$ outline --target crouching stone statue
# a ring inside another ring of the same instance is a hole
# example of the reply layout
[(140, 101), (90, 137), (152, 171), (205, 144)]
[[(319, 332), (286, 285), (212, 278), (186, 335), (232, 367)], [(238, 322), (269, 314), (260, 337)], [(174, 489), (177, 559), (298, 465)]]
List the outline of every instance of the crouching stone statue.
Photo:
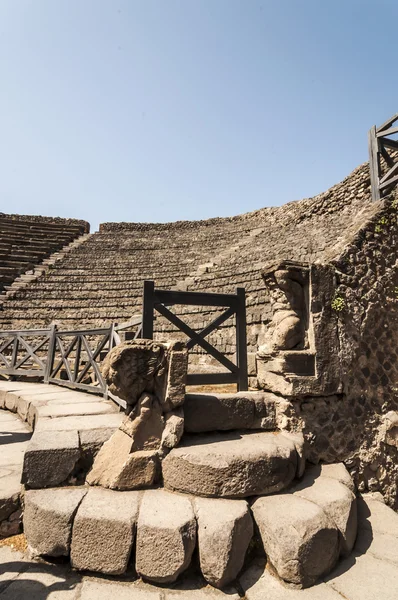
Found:
[(111, 393), (126, 401), (126, 414), (119, 428), (101, 448), (87, 477), (87, 482), (91, 485), (99, 485), (113, 489), (128, 490), (149, 487), (155, 483), (160, 471), (160, 461), (167, 452), (179, 443), (184, 428), (183, 407), (187, 369), (187, 350), (181, 342), (162, 343), (151, 340), (137, 340), (121, 344), (113, 349), (105, 358), (102, 371)]

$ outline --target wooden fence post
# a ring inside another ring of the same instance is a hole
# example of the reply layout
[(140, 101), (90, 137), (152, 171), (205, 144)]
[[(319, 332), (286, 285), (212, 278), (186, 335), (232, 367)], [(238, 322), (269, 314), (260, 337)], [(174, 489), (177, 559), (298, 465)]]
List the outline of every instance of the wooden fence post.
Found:
[(246, 319), (246, 311), (245, 288), (237, 288), (238, 304), (236, 314), (236, 348), (237, 364), (239, 371), (238, 391), (248, 391), (248, 376), (247, 353)]
[(46, 364), (45, 368), (44, 379), (44, 383), (48, 383), (50, 378), (53, 366), (55, 352), (56, 340), (56, 334), (57, 326), (54, 324), (50, 326), (49, 341), (48, 351)]
[(143, 306), (142, 323), (142, 330), (141, 337), (145, 339), (153, 339), (153, 331), (154, 309), (154, 292), (155, 286), (154, 281), (146, 280), (144, 283)]

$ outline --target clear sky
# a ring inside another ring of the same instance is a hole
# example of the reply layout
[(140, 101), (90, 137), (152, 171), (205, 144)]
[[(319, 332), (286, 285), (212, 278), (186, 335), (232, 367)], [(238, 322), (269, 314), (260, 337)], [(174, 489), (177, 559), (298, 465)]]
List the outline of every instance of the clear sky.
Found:
[(372, 124), (379, 124), (398, 111), (397, 43), (398, 0), (0, 0), (0, 211), (82, 218), (91, 222), (93, 231), (103, 221), (165, 221), (233, 215), (317, 194), (336, 183), (367, 158), (367, 132)]

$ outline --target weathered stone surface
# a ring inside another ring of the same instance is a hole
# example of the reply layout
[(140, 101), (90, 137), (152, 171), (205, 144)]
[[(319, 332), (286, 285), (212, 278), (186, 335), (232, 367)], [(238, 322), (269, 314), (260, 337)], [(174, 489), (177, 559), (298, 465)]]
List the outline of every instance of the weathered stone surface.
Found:
[(102, 447), (98, 453), (94, 462), (92, 470), (88, 474), (86, 480), (91, 485), (100, 485), (111, 489), (126, 490), (130, 490), (139, 489), (151, 486), (155, 481), (158, 471), (158, 456), (156, 452), (152, 450), (131, 452), (132, 438), (121, 430), (117, 430), (113, 435)]
[(84, 580), (79, 597), (79, 600), (163, 600), (163, 596), (160, 590), (141, 589), (136, 585), (107, 581), (97, 580)]
[(126, 401), (129, 407), (133, 407), (145, 391), (150, 393), (154, 391), (155, 379), (163, 376), (165, 366), (165, 349), (163, 345), (152, 340), (135, 340), (130, 342), (125, 342), (115, 347), (108, 353), (103, 362), (102, 371), (104, 378), (107, 382), (110, 392)]
[(343, 463), (333, 463), (331, 464), (324, 464), (313, 467), (315, 475), (317, 469), (319, 469), (319, 475), (322, 477), (326, 477), (334, 479), (341, 482), (345, 485), (355, 494), (355, 485), (349, 473)]
[(248, 429), (255, 428), (262, 429), (273, 429), (275, 425), (275, 395), (258, 392), (239, 392), (237, 393), (203, 394), (187, 394), (184, 405), (185, 428), (186, 432), (199, 433), (221, 430)]
[(238, 434), (234, 432), (221, 434), (187, 436), (181, 445), (171, 451), (162, 463), (163, 478), (165, 488), (201, 496), (232, 497), (239, 498), (276, 492), (286, 487), (295, 477), (298, 462), (294, 443), (282, 435), (267, 432)]
[(306, 458), (307, 454), (306, 450), (306, 446), (303, 434), (297, 433), (284, 431), (280, 433), (285, 437), (293, 442), (297, 453), (298, 459), (298, 463), (296, 477), (301, 478), (305, 472), (306, 464)]
[(321, 583), (313, 587), (304, 590), (300, 589), (295, 589), (291, 586), (286, 585), (268, 571), (263, 563), (253, 565), (246, 570), (239, 579), (239, 581), (245, 594), (245, 600), (343, 600), (340, 594), (324, 583)]
[(71, 549), (71, 562), (73, 567), (80, 570), (88, 570), (111, 574), (120, 574), (126, 571), (135, 535), (139, 498), (139, 492), (117, 492), (96, 488), (92, 488), (88, 493), (79, 507), (73, 525)]
[(223, 587), (235, 579), (243, 566), (246, 551), (253, 534), (253, 524), (251, 515), (246, 502), (241, 500), (231, 500), (200, 498), (195, 498), (194, 503), (195, 511), (198, 522), (198, 538), (200, 565), (204, 577), (211, 584), (219, 588)]
[(386, 435), (385, 440), (388, 445), (398, 448), (398, 411), (389, 411), (384, 417), (384, 421), (386, 429)]
[(259, 498), (254, 503), (252, 507), (254, 518), (259, 528), (265, 551), (269, 560), (281, 578), (288, 582), (306, 587), (313, 584), (318, 578), (331, 570), (337, 560), (339, 551), (338, 532), (336, 527), (319, 506), (305, 499), (295, 495), (287, 494)]
[(169, 412), (164, 415), (165, 421), (165, 427), (162, 435), (161, 444), (161, 449), (171, 449), (177, 446), (181, 439), (184, 432), (184, 413), (182, 407), (181, 407)]
[(189, 565), (196, 541), (196, 523), (192, 506), (189, 498), (161, 490), (149, 490), (144, 493), (140, 508), (137, 531), (136, 554), (136, 569), (138, 574), (151, 581), (162, 583), (173, 582)]
[(88, 490), (80, 487), (67, 488), (66, 487), (43, 490), (27, 490), (24, 500), (25, 504), (23, 520), (24, 526), (24, 532), (29, 545), (35, 553), (42, 555), (57, 556), (67, 556), (69, 553), (73, 519), (80, 503)]
[(313, 502), (322, 508), (331, 521), (335, 524), (340, 533), (341, 554), (348, 555), (351, 551), (354, 545), (357, 533), (357, 507), (355, 495), (344, 484), (337, 480), (326, 477), (318, 477), (314, 479), (310, 472), (292, 491), (294, 494)]
[(362, 495), (362, 502), (358, 503), (359, 516), (362, 521), (362, 526), (369, 528), (374, 532), (380, 534), (386, 534), (393, 535), (398, 538), (398, 514), (382, 502), (373, 498), (371, 494), (366, 494)]
[(369, 554), (360, 556), (356, 556), (354, 560), (350, 557), (341, 562), (326, 580), (328, 585), (338, 592), (342, 598), (352, 600), (396, 600), (397, 594), (398, 566), (387, 561), (382, 561)]
[(169, 363), (168, 368), (166, 388), (164, 400), (160, 398), (162, 403), (164, 412), (168, 412), (182, 405), (185, 399), (185, 389), (188, 364), (188, 352), (186, 348), (181, 348), (181, 344), (177, 342), (178, 343), (172, 345), (168, 353), (168, 359)]
[(146, 393), (142, 395), (133, 409), (123, 420), (119, 429), (132, 438), (131, 451), (155, 449), (159, 450), (164, 427), (164, 420), (162, 414), (162, 408), (154, 395)]
[(30, 441), (25, 454), (22, 477), (22, 483), (31, 488), (42, 488), (54, 486), (64, 482), (73, 471), (77, 462), (80, 457), (80, 450), (79, 439), (77, 431), (40, 432), (36, 431)]

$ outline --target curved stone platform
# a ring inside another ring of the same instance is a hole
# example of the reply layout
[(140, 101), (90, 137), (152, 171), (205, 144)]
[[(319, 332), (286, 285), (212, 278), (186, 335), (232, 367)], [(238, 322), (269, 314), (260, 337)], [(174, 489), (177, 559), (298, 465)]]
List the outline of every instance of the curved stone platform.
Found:
[[(242, 569), (250, 542), (253, 538), (253, 517), (257, 524), (269, 563), (281, 578), (304, 587), (311, 585), (334, 567), (340, 554), (345, 554), (347, 540), (354, 541), (356, 533), (356, 498), (350, 489), (338, 480), (348, 476), (343, 465), (336, 466), (331, 478), (320, 470), (308, 474), (298, 489), (255, 499), (251, 510), (247, 501), (239, 500), (193, 497), (160, 489), (147, 490), (142, 492), (122, 492), (84, 486), (26, 491), (24, 525), (26, 538), (34, 554), (48, 556), (70, 555), (73, 568), (117, 575), (126, 573), (129, 563), (143, 579), (157, 583), (173, 583), (189, 566), (197, 546), (200, 568), (206, 581), (215, 587), (221, 588), (231, 583)], [(297, 494), (313, 495), (310, 501)], [(341, 485), (347, 493), (342, 494)], [(52, 532), (44, 536), (43, 531)]]
[(185, 436), (181, 445), (173, 449), (163, 461), (162, 466), (164, 485), (166, 489), (201, 496), (240, 498), (277, 492), (287, 487), (293, 480), (298, 470), (299, 458), (294, 441), (282, 433), (276, 432), (230, 432), (207, 435)]
[(112, 401), (107, 401), (98, 396), (53, 385), (38, 383), (0, 381), (0, 408), (16, 413), (21, 420), (26, 423), (25, 429), (35, 431), (25, 450), (22, 482), (32, 488), (42, 488), (61, 484), (71, 478), (79, 477), (82, 481), (90, 468), (94, 457), (102, 445), (120, 425), (123, 415)]
[(21, 516), (22, 512), (20, 503), (21, 483), (21, 476), (23, 465), (24, 454), (28, 445), (31, 434), (27, 426), (16, 416), (7, 411), (0, 410), (0, 538), (17, 534), (21, 529)]

